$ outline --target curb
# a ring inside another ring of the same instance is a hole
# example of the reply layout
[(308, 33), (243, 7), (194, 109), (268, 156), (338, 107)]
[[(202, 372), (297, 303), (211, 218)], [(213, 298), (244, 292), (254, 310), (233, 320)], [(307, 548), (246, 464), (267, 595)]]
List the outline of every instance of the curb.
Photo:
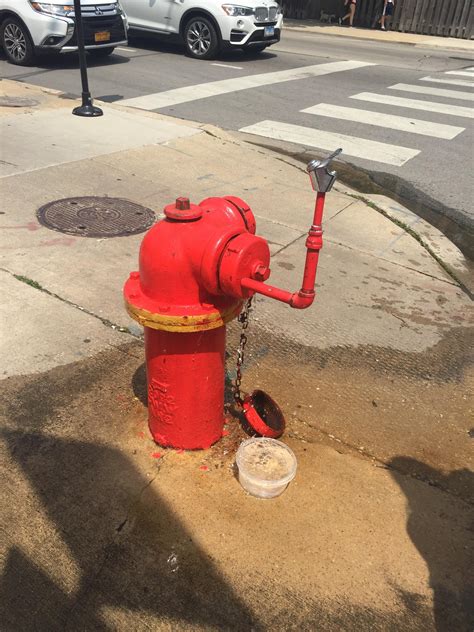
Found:
[(339, 186), (335, 189), (362, 201), (369, 206), (403, 229), (408, 234), (418, 241), (423, 248), (428, 252), (467, 295), (470, 299), (474, 299), (474, 276), (466, 258), (456, 245), (452, 242), (438, 229), (402, 205), (387, 196), (376, 194), (361, 194), (343, 186)]
[[(443, 233), (407, 208), (385, 195), (361, 193), (345, 185), (339, 183), (335, 188), (339, 192), (361, 201), (399, 226), (419, 242), (421, 246), (425, 249), (472, 300), (474, 291), (474, 279), (467, 260), (459, 249)], [(305, 171), (301, 161), (294, 157), (283, 148), (263, 146), (255, 143), (248, 135), (237, 132), (228, 132), (212, 124), (203, 124), (193, 121), (186, 121), (177, 118), (114, 103), (109, 103), (96, 100), (94, 101), (109, 108), (139, 116), (171, 121), (180, 125), (197, 129), (223, 142), (233, 144), (238, 146), (245, 145), (261, 153), (265, 153), (273, 158), (291, 165), (301, 171)], [(30, 84), (22, 84), (23, 88), (35, 90), (58, 97), (65, 97), (66, 93), (53, 89), (34, 86)], [(71, 98), (71, 103), (77, 99)]]
[[(375, 29), (356, 27), (357, 31), (360, 35), (355, 35), (352, 29), (347, 29), (347, 33), (331, 32), (331, 26), (328, 26), (308, 24), (308, 26), (293, 25), (285, 20), (284, 25), (284, 30), (300, 32), (311, 34), (327, 35), (335, 37), (348, 38), (352, 40), (365, 41), (375, 41), (387, 44), (399, 44), (422, 48), (431, 48), (437, 50), (461, 51), (474, 54), (474, 41), (452, 38), (438, 38), (434, 41), (427, 39), (423, 39), (419, 41), (405, 41), (402, 39), (385, 39), (375, 36), (375, 32), (381, 32)], [(388, 33), (398, 33), (403, 36), (404, 35), (416, 36), (418, 34), (404, 33), (400, 33), (397, 31), (388, 31)], [(420, 35), (420, 37), (427, 38), (434, 37), (427, 35)], [(445, 41), (449, 39), (449, 43)], [(440, 39), (444, 41), (438, 41)]]
[[(406, 233), (411, 235), (445, 271), (453, 280), (472, 300), (474, 296), (474, 276), (472, 267), (468, 260), (457, 246), (443, 233), (438, 229), (406, 207), (389, 197), (381, 194), (365, 194), (339, 182), (335, 186), (335, 190), (361, 201), (403, 229)], [(243, 134), (246, 144), (253, 144), (261, 150), (275, 154), (281, 160), (293, 165), (298, 169), (303, 170), (300, 147), (293, 146), (283, 147), (283, 143), (277, 144), (271, 146), (259, 144), (247, 134)]]

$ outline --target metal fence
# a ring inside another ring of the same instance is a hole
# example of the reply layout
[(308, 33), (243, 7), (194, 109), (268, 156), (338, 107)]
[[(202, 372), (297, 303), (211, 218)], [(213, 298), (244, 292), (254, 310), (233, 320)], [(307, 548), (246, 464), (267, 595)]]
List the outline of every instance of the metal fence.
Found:
[[(394, 15), (391, 24), (391, 29), (398, 31), (467, 39), (474, 38), (474, 0), (396, 0)], [(290, 18), (303, 19), (319, 19), (322, 11), (339, 17), (344, 8), (344, 0), (282, 0), (285, 15)], [(355, 21), (355, 25), (371, 28), (375, 28), (383, 10), (384, 0), (358, 0)]]

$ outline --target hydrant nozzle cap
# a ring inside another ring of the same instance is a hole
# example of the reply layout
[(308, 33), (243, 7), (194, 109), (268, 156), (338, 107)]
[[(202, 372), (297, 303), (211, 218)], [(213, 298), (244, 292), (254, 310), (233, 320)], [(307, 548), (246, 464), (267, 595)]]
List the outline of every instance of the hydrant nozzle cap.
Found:
[(179, 221), (187, 221), (199, 219), (202, 215), (203, 212), (201, 207), (197, 205), (191, 204), (189, 198), (185, 197), (180, 197), (176, 199), (175, 204), (171, 204), (165, 207), (164, 213), (167, 218)]

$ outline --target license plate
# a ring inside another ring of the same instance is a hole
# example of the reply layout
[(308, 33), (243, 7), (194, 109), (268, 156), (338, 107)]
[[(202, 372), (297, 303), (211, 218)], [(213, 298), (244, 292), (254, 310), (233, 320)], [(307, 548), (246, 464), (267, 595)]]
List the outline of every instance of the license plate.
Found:
[(274, 26), (266, 26), (264, 29), (264, 36), (266, 37), (270, 37), (274, 36), (275, 32)]
[(106, 31), (102, 32), (96, 32), (95, 35), (95, 42), (102, 42), (109, 41), (110, 39), (110, 32)]

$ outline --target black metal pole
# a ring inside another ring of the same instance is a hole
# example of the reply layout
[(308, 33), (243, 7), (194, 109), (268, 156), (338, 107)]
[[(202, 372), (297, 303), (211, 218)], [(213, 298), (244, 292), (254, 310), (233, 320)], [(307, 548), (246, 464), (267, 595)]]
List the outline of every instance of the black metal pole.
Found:
[(93, 105), (88, 83), (87, 68), (85, 53), (83, 27), (81, 5), (81, 0), (74, 0), (75, 26), (79, 58), (81, 76), (82, 90), (82, 105), (73, 109), (73, 114), (78, 116), (89, 117), (103, 116), (103, 111), (99, 108)]

